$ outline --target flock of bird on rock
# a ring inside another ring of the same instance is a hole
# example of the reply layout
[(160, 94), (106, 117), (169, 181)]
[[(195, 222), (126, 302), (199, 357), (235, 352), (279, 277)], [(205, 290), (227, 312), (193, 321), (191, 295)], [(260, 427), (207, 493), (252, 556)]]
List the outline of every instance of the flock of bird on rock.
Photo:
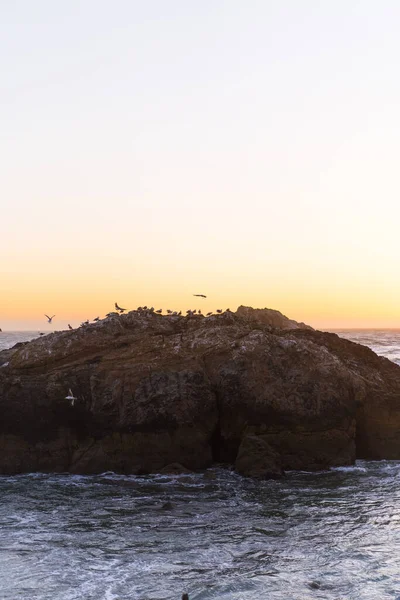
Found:
[[(106, 314), (105, 318), (111, 318), (124, 313), (127, 309), (120, 307), (116, 301), (115, 304), (115, 311)], [(138, 312), (145, 312), (156, 313), (162, 315), (163, 313), (163, 309), (154, 310), (154, 307), (140, 306), (135, 310)], [(192, 310), (188, 309), (185, 316), (190, 317), (194, 315), (201, 315), (209, 317), (215, 314), (211, 311), (203, 315), (201, 309)], [(173, 311), (167, 308), (166, 312), (166, 316), (182, 316), (182, 311)], [(50, 315), (45, 314), (48, 323), (51, 324), (53, 319), (56, 315), (48, 316)], [(215, 310), (217, 314), (222, 314), (223, 312), (231, 312), (229, 308), (224, 311), (220, 309)], [(81, 323), (80, 327), (84, 327), (90, 324), (89, 318), (87, 320)], [(193, 294), (194, 297), (207, 298), (207, 296), (203, 294)], [(92, 322), (97, 322), (101, 320), (99, 316), (95, 317)], [(69, 324), (67, 325), (70, 330), (75, 329)], [(40, 335), (45, 335), (41, 333)]]

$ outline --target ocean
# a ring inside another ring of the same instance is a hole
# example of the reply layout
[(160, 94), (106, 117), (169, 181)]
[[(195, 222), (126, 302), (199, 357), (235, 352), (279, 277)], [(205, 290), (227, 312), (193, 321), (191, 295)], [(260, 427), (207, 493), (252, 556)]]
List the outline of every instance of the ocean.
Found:
[[(318, 472), (289, 472), (283, 480), (258, 482), (243, 478), (229, 470), (216, 468), (205, 474), (170, 476), (125, 476), (108, 473), (95, 476), (32, 474), (0, 477), (0, 600), (180, 600), (183, 592), (188, 592), (190, 600), (310, 600), (370, 600), (400, 599), (400, 461), (359, 461), (353, 466)], [(376, 352), (400, 364), (400, 330), (342, 330), (339, 335), (369, 346)], [(0, 349), (37, 336), (38, 332), (2, 332), (0, 336)]]

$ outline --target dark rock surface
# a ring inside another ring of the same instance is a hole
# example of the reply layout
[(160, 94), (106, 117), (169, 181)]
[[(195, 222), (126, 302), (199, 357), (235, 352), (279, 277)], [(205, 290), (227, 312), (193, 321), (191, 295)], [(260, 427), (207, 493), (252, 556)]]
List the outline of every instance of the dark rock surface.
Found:
[(241, 442), (236, 459), (235, 466), (236, 470), (242, 475), (254, 478), (265, 479), (277, 479), (282, 477), (284, 473), (281, 464), (281, 459), (279, 453), (274, 450), (266, 440), (262, 434), (259, 435), (246, 431)]
[[(259, 462), (261, 469), (271, 447), (270, 457), (279, 454), (279, 469), (312, 469), (351, 464), (356, 457), (374, 459), (400, 459), (400, 367), (376, 355), (369, 349), (331, 334), (315, 331), (299, 324), (287, 329), (292, 322), (281, 315), (279, 328), (272, 327), (277, 311), (240, 308), (237, 313), (229, 312), (207, 318), (196, 315), (191, 317), (161, 316), (149, 311), (134, 311), (74, 330), (54, 333), (0, 353), (0, 473), (46, 471), (147, 473), (158, 471), (175, 462), (190, 470), (206, 469), (214, 462)], [(249, 433), (260, 438), (260, 443), (244, 441)], [(70, 389), (77, 400), (68, 400)]]

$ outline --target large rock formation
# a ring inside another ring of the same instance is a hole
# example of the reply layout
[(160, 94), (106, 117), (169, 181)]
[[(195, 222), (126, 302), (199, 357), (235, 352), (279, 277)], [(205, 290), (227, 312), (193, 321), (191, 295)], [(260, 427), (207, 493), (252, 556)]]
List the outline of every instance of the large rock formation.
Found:
[[(243, 475), (276, 476), (284, 469), (315, 469), (352, 463), (356, 457), (400, 459), (400, 367), (358, 344), (297, 324), (291, 329), (272, 328), (266, 321), (275, 311), (255, 311), (241, 307), (237, 313), (229, 312), (207, 318), (201, 317), (161, 316), (149, 311), (134, 311), (71, 331), (54, 333), (0, 353), (0, 472), (65, 471), (84, 473), (111, 471), (131, 473), (155, 472), (176, 462), (188, 469), (203, 469), (216, 461), (234, 464)], [(76, 400), (68, 399), (70, 389)]]

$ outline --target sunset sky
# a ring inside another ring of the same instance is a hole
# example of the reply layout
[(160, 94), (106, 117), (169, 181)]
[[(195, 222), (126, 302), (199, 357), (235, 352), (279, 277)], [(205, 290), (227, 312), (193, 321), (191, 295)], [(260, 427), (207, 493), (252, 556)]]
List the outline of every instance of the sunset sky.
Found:
[[(235, 308), (241, 304), (278, 309), (288, 316), (320, 328), (351, 327), (400, 327), (399, 176), (400, 136), (400, 3), (396, 0), (199, 0), (68, 0), (17, 0), (0, 4), (1, 127), (0, 156), (1, 185), (0, 214), (0, 328), (59, 330), (113, 310), (115, 301), (130, 309), (142, 304), (172, 310)], [(47, 325), (43, 313), (56, 314), (53, 325)], [(194, 292), (208, 295), (207, 300), (194, 299)]]

